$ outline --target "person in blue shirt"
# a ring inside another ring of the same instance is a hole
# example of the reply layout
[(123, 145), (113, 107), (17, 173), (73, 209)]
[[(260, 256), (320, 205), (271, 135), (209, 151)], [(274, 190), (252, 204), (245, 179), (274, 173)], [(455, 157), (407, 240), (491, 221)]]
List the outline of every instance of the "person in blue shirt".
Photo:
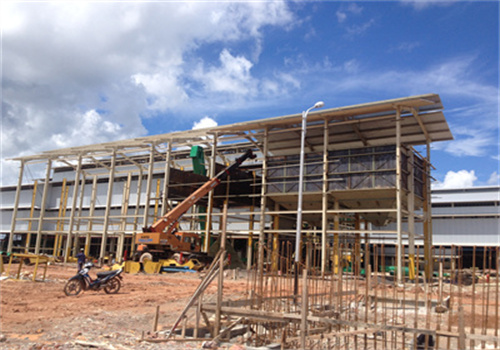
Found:
[(79, 253), (76, 255), (78, 266), (78, 271), (80, 271), (83, 267), (86, 261), (86, 257), (83, 248), (81, 248)]

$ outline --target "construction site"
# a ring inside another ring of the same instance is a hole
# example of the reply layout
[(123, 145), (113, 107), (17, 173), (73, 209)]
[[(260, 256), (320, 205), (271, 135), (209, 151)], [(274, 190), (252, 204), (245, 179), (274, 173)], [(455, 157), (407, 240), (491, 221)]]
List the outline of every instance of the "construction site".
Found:
[[(124, 269), (125, 283), (116, 297), (137, 307), (136, 291), (126, 292), (136, 278), (135, 289), (148, 288), (150, 309), (138, 323), (151, 322), (125, 343), (90, 339), (70, 344), (68, 348), (153, 349), (214, 348), (246, 349), (500, 349), (500, 257), (498, 244), (465, 246), (456, 241), (438, 246), (433, 244), (431, 192), (431, 143), (453, 139), (439, 94), (429, 94), (328, 109), (318, 103), (303, 113), (233, 124), (57, 150), (13, 159), (21, 164), (17, 187), (2, 190), (3, 221), (11, 224), (1, 246), (6, 255), (1, 289), (14, 299), (24, 292), (11, 281), (22, 278), (23, 263), (30, 259), (36, 266), (27, 266), (35, 291), (40, 285), (39, 263), (50, 277), (52, 269), (71, 266), (81, 250), (98, 265)], [(2, 299), (2, 334), (17, 327), (10, 309), (15, 301)], [(58, 282), (61, 296), (51, 303), (84, 303), (86, 297), (98, 298), (98, 293), (64, 297), (62, 280)], [(39, 165), (45, 166), (45, 178), (24, 183), (25, 171)], [(172, 289), (184, 289), (187, 294), (177, 297), (175, 307), (165, 304)], [(54, 346), (35, 337), (31, 344)], [(114, 295), (105, 295), (107, 302), (112, 304)]]

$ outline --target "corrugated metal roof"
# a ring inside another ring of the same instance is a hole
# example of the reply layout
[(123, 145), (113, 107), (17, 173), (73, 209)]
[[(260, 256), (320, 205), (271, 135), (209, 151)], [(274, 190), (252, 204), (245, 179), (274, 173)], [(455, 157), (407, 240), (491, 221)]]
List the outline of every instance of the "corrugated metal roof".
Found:
[(431, 199), (432, 203), (450, 203), (473, 202), (481, 202), (500, 201), (500, 186), (492, 186), (490, 187), (477, 187), (454, 189), (433, 189)]
[[(329, 136), (328, 150), (343, 149), (371, 146), (390, 145), (396, 143), (396, 125), (395, 118), (398, 109), (401, 114), (401, 142), (409, 146), (454, 139), (442, 111), (443, 107), (439, 94), (427, 94), (336, 108), (313, 111), (308, 115), (307, 144), (309, 151), (320, 151), (323, 146), (323, 134), (324, 122), (328, 122)], [(153, 144), (171, 142), (174, 148), (202, 144), (210, 144), (214, 134), (219, 135), (219, 143), (232, 139), (247, 142), (251, 146), (261, 146), (265, 129), (269, 131), (268, 148), (272, 155), (295, 154), (300, 147), (300, 127), (302, 120), (302, 114), (289, 115), (197, 130), (191, 130), (98, 144), (47, 151), (37, 155), (13, 158), (17, 160), (36, 161), (61, 158), (74, 159), (80, 154), (101, 156), (110, 154), (114, 148), (123, 153), (145, 152)]]

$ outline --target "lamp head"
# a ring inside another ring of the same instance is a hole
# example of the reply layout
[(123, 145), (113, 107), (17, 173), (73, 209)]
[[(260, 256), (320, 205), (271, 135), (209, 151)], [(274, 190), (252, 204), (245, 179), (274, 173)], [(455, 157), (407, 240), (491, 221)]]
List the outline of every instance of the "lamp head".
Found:
[(324, 106), (324, 102), (323, 101), (319, 101), (317, 102), (316, 102), (313, 108), (322, 108)]

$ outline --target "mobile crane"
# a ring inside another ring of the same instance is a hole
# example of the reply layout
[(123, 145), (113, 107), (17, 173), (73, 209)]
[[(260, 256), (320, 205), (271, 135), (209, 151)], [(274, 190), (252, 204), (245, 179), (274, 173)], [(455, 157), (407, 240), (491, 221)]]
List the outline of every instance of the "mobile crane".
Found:
[(257, 158), (249, 148), (245, 153), (236, 159), (234, 163), (223, 170), (204, 184), (197, 190), (158, 220), (153, 225), (143, 228), (143, 232), (136, 235), (135, 243), (139, 246), (137, 250), (141, 262), (146, 258), (153, 260), (160, 258), (171, 258), (175, 253), (192, 254), (197, 256), (201, 256), (201, 237), (195, 233), (183, 232), (178, 231), (179, 223), (180, 218), (194, 205), (204, 196), (221, 183), (225, 179), (234, 173), (245, 160)]

